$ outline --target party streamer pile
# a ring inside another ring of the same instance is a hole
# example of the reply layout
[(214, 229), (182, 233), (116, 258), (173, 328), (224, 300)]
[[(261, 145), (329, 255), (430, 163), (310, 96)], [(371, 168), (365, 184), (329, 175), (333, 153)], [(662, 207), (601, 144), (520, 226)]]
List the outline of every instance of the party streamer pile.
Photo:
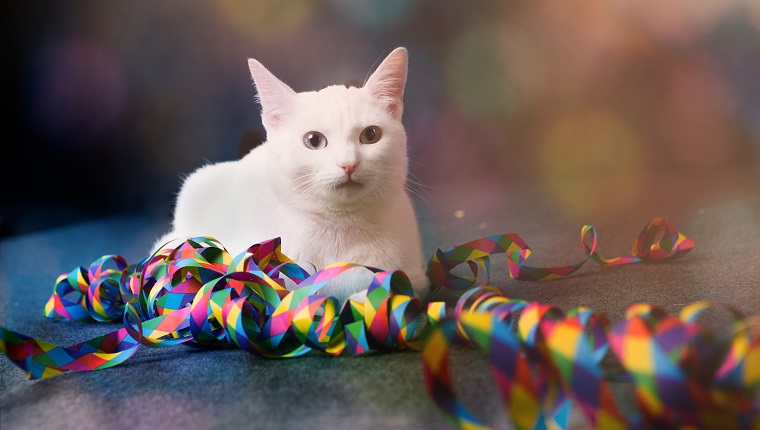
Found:
[[(57, 320), (80, 321), (124, 321), (121, 329), (73, 346), (62, 347), (0, 327), (0, 350), (32, 378), (43, 378), (71, 370), (87, 371), (114, 367), (131, 357), (139, 346), (166, 347), (182, 344), (207, 347), (232, 344), (262, 357), (296, 357), (315, 349), (331, 355), (364, 353), (371, 350), (411, 348), (421, 350), (428, 393), (450, 422), (461, 429), (489, 428), (465, 409), (453, 388), (448, 358), (451, 345), (475, 347), (487, 355), (505, 410), (516, 429), (567, 429), (572, 406), (578, 407), (592, 427), (601, 429), (650, 428), (687, 428), (760, 429), (760, 316), (748, 317), (724, 305), (734, 321), (726, 333), (714, 333), (698, 321), (704, 310), (720, 306), (703, 302), (691, 303), (675, 317), (656, 305), (640, 304), (631, 306), (623, 319), (612, 327), (604, 315), (582, 306), (565, 313), (553, 306), (506, 297), (500, 289), (490, 285), (490, 256), (505, 253), (511, 278), (536, 282), (570, 275), (591, 260), (603, 266), (667, 260), (688, 252), (695, 244), (661, 218), (655, 218), (640, 233), (628, 256), (606, 259), (596, 253), (597, 234), (593, 226), (583, 226), (580, 240), (587, 257), (574, 265), (542, 269), (523, 264), (531, 250), (517, 234), (488, 236), (444, 251), (438, 250), (428, 264), (432, 284), (461, 292), (461, 297), (449, 311), (443, 302), (422, 303), (416, 298), (404, 272), (381, 270), (349, 263), (336, 263), (311, 275), (281, 252), (279, 238), (258, 244), (234, 258), (213, 238), (201, 237), (187, 240), (175, 248), (163, 250), (131, 266), (119, 255), (108, 255), (59, 277), (44, 311), (47, 317)], [(368, 270), (374, 273), (365, 302), (348, 301), (343, 306), (334, 298), (318, 293), (327, 282), (347, 270)], [(635, 391), (637, 413), (623, 414), (612, 393), (611, 379), (631, 383)], [(615, 359), (623, 370), (614, 375), (607, 374), (601, 360)], [(464, 264), (471, 276), (457, 276), (454, 269)]]

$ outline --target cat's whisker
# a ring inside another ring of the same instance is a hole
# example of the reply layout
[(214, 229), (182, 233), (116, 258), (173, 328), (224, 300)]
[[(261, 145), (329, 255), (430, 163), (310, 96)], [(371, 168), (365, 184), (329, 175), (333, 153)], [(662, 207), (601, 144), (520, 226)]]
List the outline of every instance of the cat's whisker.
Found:
[[(426, 190), (424, 185), (407, 177), (407, 181), (404, 182), (404, 189), (417, 196), (424, 201), (428, 206), (432, 206), (429, 200), (433, 198), (431, 194)], [(396, 182), (390, 179), (395, 179), (400, 172), (389, 170), (382, 170), (377, 178), (383, 183), (388, 185)], [(427, 188), (437, 189), (433, 187), (429, 187)]]
[(318, 174), (316, 173), (305, 175), (301, 178), (308, 178), (307, 180), (297, 183), (295, 186), (291, 187), (291, 191), (295, 194), (302, 194), (305, 192), (310, 192), (314, 190), (318, 185), (318, 181), (314, 181), (314, 177)]
[(417, 185), (427, 188), (438, 190), (440, 190), (441, 189), (435, 187), (424, 184), (423, 184), (417, 176), (411, 172), (408, 172), (407, 179), (407, 180), (416, 184)]
[(318, 179), (320, 179), (321, 178), (317, 178), (317, 180), (313, 180), (313, 179), (309, 181), (307, 186), (304, 188), (303, 193), (309, 195), (314, 193), (318, 191), (323, 188), (324, 188), (324, 182)]
[(436, 187), (428, 186), (409, 177), (407, 179), (406, 188), (412, 192), (418, 195), (430, 205), (429, 199), (434, 199), (433, 195), (427, 189), (438, 191), (442, 191), (441, 189)]
[(411, 193), (415, 194), (428, 203), (428, 205), (431, 205), (430, 201), (436, 199), (432, 195), (425, 190), (421, 188), (417, 187), (412, 184), (407, 183), (404, 188)]
[(427, 195), (432, 197), (428, 191), (428, 187), (429, 189), (437, 191), (441, 191), (440, 189), (433, 187), (428, 186), (408, 178), (407, 181), (407, 185), (418, 188), (420, 192), (422, 192)]
[(428, 167), (429, 166), (425, 164), (416, 160), (415, 160), (410, 157), (408, 157), (408, 161), (424, 167)]
[(305, 178), (309, 178), (317, 175), (317, 173), (316, 172), (312, 172), (304, 175), (293, 178), (292, 177), (292, 181), (298, 181)]
[[(433, 198), (426, 188), (433, 190), (442, 191), (438, 188), (429, 186), (423, 184), (417, 180), (413, 179), (414, 175), (408, 172), (404, 186), (406, 190), (422, 199), (428, 206), (432, 206), (429, 200)], [(385, 185), (392, 184), (401, 172), (399, 169), (385, 169), (378, 172), (378, 179)]]
[(412, 194), (413, 194), (418, 197), (423, 201), (430, 207), (432, 208), (432, 204), (429, 201), (427, 197), (420, 193), (415, 190), (409, 186), (406, 186), (405, 189)]
[(311, 181), (303, 181), (305, 182), (300, 182), (291, 187), (291, 191), (295, 193), (298, 193), (310, 187), (311, 185)]
[(441, 189), (436, 187), (431, 186), (421, 183), (417, 177), (410, 173), (408, 179), (407, 177), (407, 181), (408, 181), (415, 184), (416, 185), (427, 188), (439, 191), (441, 191)]
[(317, 191), (319, 187), (314, 184), (310, 184), (301, 188), (300, 188), (296, 194), (301, 198), (308, 198), (308, 196), (312, 195)]
[(303, 194), (307, 192), (311, 192), (315, 186), (315, 181), (310, 177), (308, 180), (300, 182), (291, 187), (290, 192), (297, 195), (299, 194)]
[[(407, 177), (407, 183), (412, 185), (406, 189), (408, 189), (416, 187), (420, 193), (424, 193), (427, 197), (432, 198), (434, 197), (428, 192), (428, 189), (438, 191), (442, 191), (442, 189), (424, 184), (423, 184), (415, 174), (408, 170)], [(428, 167), (427, 165), (412, 158), (413, 157), (408, 156), (408, 161), (417, 164), (421, 166)]]

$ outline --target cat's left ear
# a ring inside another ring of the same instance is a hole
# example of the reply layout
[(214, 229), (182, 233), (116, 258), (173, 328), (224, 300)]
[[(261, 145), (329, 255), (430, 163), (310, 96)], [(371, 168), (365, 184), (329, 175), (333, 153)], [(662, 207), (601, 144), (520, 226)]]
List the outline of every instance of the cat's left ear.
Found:
[(296, 93), (291, 88), (281, 81), (265, 68), (261, 63), (254, 59), (248, 59), (249, 69), (257, 90), (257, 98), (261, 106), (262, 114), (262, 121), (266, 129), (276, 129), (285, 119), (290, 110), (293, 97)]
[(402, 47), (397, 48), (388, 55), (369, 78), (365, 84), (364, 88), (368, 89), (375, 99), (381, 102), (394, 119), (400, 119), (403, 112), (403, 95), (407, 77), (408, 57), (407, 50)]

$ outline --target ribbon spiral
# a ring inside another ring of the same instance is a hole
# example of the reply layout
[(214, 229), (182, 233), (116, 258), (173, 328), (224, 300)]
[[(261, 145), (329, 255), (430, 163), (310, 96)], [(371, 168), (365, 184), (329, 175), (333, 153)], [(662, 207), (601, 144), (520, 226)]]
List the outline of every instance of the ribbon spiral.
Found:
[[(464, 292), (451, 312), (442, 301), (423, 304), (414, 295), (407, 276), (401, 271), (385, 271), (345, 262), (333, 264), (311, 275), (282, 253), (279, 238), (257, 244), (234, 258), (212, 237), (191, 238), (173, 249), (165, 249), (129, 267), (121, 256), (108, 255), (59, 277), (44, 312), (51, 319), (77, 321), (124, 321), (121, 329), (73, 346), (62, 347), (0, 327), (0, 349), (31, 378), (43, 378), (70, 370), (94, 370), (115, 366), (129, 358), (141, 344), (152, 347), (167, 347), (182, 343), (208, 347), (233, 343), (248, 352), (265, 357), (296, 357), (315, 349), (331, 355), (408, 347), (421, 350), (429, 394), (451, 422), (461, 428), (487, 428), (467, 411), (453, 390), (447, 356), (451, 344), (469, 344), (487, 354), (506, 409), (517, 428), (566, 428), (569, 408), (578, 404), (591, 425), (597, 428), (680, 426), (706, 427), (728, 422), (727, 428), (752, 428), (760, 425), (758, 394), (760, 387), (760, 333), (758, 321), (729, 308), (734, 321), (729, 334), (717, 336), (698, 323), (699, 314), (714, 305), (699, 301), (684, 308), (676, 318), (655, 305), (632, 305), (625, 318), (612, 328), (603, 315), (582, 306), (565, 314), (549, 305), (509, 299), (498, 288), (489, 287), (491, 255), (506, 253), (510, 276), (519, 280), (548, 280), (570, 275), (590, 260), (605, 266), (664, 260), (687, 253), (695, 244), (661, 218), (653, 219), (638, 237), (628, 256), (606, 259), (596, 253), (597, 233), (593, 226), (583, 226), (580, 241), (587, 257), (574, 265), (541, 269), (523, 264), (531, 250), (516, 233), (486, 237), (444, 251), (438, 250), (428, 264), (432, 284)], [(346, 270), (370, 270), (373, 274), (364, 303), (350, 300), (341, 307), (337, 299), (320, 294), (321, 287)], [(602, 359), (610, 355), (617, 358), (625, 372), (621, 377), (633, 383), (639, 413), (626, 418), (615, 403)], [(473, 272), (471, 277), (456, 276), (451, 270), (464, 263)], [(475, 287), (481, 268), (486, 281)]]

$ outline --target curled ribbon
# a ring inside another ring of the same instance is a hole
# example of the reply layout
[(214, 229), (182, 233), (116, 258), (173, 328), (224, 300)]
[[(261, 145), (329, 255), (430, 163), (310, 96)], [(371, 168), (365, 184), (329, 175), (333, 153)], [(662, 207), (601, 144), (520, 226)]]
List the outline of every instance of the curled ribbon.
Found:
[[(0, 327), (0, 349), (32, 378), (42, 378), (70, 370), (95, 370), (114, 366), (129, 358), (139, 346), (166, 347), (182, 343), (210, 346), (232, 343), (251, 353), (266, 357), (295, 357), (315, 349), (331, 355), (358, 354), (375, 349), (422, 348), (426, 379), (431, 396), (451, 422), (462, 428), (485, 428), (456, 398), (451, 382), (447, 358), (450, 344), (469, 344), (487, 353), (506, 408), (517, 428), (549, 427), (566, 429), (569, 406), (578, 404), (591, 425), (600, 428), (673, 425), (703, 426), (731, 416), (739, 429), (758, 425), (758, 406), (752, 399), (760, 386), (760, 337), (757, 323), (733, 310), (733, 331), (719, 341), (697, 322), (699, 314), (712, 306), (701, 302), (685, 307), (679, 318), (669, 317), (659, 308), (647, 304), (632, 307), (625, 319), (612, 328), (603, 315), (582, 307), (564, 314), (552, 306), (507, 298), (496, 287), (474, 287), (480, 267), (490, 280), (490, 256), (503, 253), (507, 255), (510, 276), (519, 280), (548, 280), (572, 274), (590, 259), (603, 266), (671, 259), (691, 250), (695, 243), (658, 217), (641, 232), (628, 256), (606, 259), (596, 254), (597, 233), (592, 226), (583, 226), (580, 239), (587, 257), (574, 265), (550, 268), (535, 268), (522, 264), (531, 251), (516, 233), (484, 238), (444, 251), (438, 250), (428, 264), (432, 283), (464, 292), (450, 316), (442, 301), (423, 305), (414, 295), (404, 272), (379, 270), (349, 263), (335, 263), (311, 275), (281, 252), (279, 238), (255, 245), (234, 258), (213, 238), (194, 238), (150, 256), (130, 267), (119, 255), (103, 256), (85, 269), (81, 267), (59, 277), (44, 313), (55, 320), (96, 321), (123, 321), (124, 327), (111, 333), (70, 347), (61, 347)], [(617, 357), (635, 387), (639, 415), (624, 418), (615, 403), (601, 361), (609, 353)], [(346, 270), (370, 270), (373, 274), (365, 302), (349, 300), (341, 307), (336, 299), (320, 294), (321, 287)], [(463, 263), (473, 271), (473, 277), (460, 277), (450, 272)]]
[[(492, 255), (506, 253), (509, 273), (513, 279), (525, 281), (541, 281), (555, 279), (570, 275), (578, 270), (590, 259), (602, 266), (610, 266), (646, 262), (661, 261), (679, 256), (691, 250), (694, 246), (694, 241), (680, 233), (663, 218), (658, 217), (649, 222), (639, 235), (634, 243), (630, 255), (606, 259), (596, 254), (597, 236), (596, 229), (590, 225), (584, 225), (581, 231), (581, 244), (586, 255), (584, 259), (572, 265), (547, 268), (530, 267), (522, 263), (531, 255), (531, 250), (519, 235), (513, 233), (485, 237), (443, 251), (439, 248), (429, 262), (428, 271), (436, 284), (454, 290), (467, 290), (475, 285), (480, 267), (486, 274), (485, 284), (490, 281), (490, 259)], [(452, 269), (462, 264), (467, 264), (473, 273), (473, 277), (461, 277), (453, 274)], [(590, 236), (591, 245), (586, 244)]]
[[(451, 380), (448, 358), (450, 345), (464, 343), (480, 350), (489, 358), (490, 369), (513, 424), (518, 429), (549, 428), (567, 429), (570, 407), (577, 404), (592, 428), (607, 429), (650, 428), (693, 428), (756, 429), (760, 423), (760, 405), (757, 400), (760, 389), (760, 321), (755, 317), (746, 318), (739, 311), (729, 308), (733, 321), (727, 333), (715, 334), (699, 322), (698, 317), (706, 310), (718, 307), (705, 302), (693, 303), (682, 309), (679, 316), (672, 316), (657, 306), (641, 304), (631, 306), (624, 319), (612, 327), (603, 315), (584, 307), (574, 308), (566, 314), (553, 306), (507, 298), (497, 289), (478, 287), (467, 292), (461, 299), (479, 298), (462, 314), (442, 320), (428, 339), (422, 352), (428, 392), (453, 425), (463, 429), (489, 428), (470, 414), (456, 395)], [(616, 358), (624, 370), (622, 377), (633, 383), (638, 414), (625, 417), (612, 395), (610, 376), (601, 362), (608, 354)]]

